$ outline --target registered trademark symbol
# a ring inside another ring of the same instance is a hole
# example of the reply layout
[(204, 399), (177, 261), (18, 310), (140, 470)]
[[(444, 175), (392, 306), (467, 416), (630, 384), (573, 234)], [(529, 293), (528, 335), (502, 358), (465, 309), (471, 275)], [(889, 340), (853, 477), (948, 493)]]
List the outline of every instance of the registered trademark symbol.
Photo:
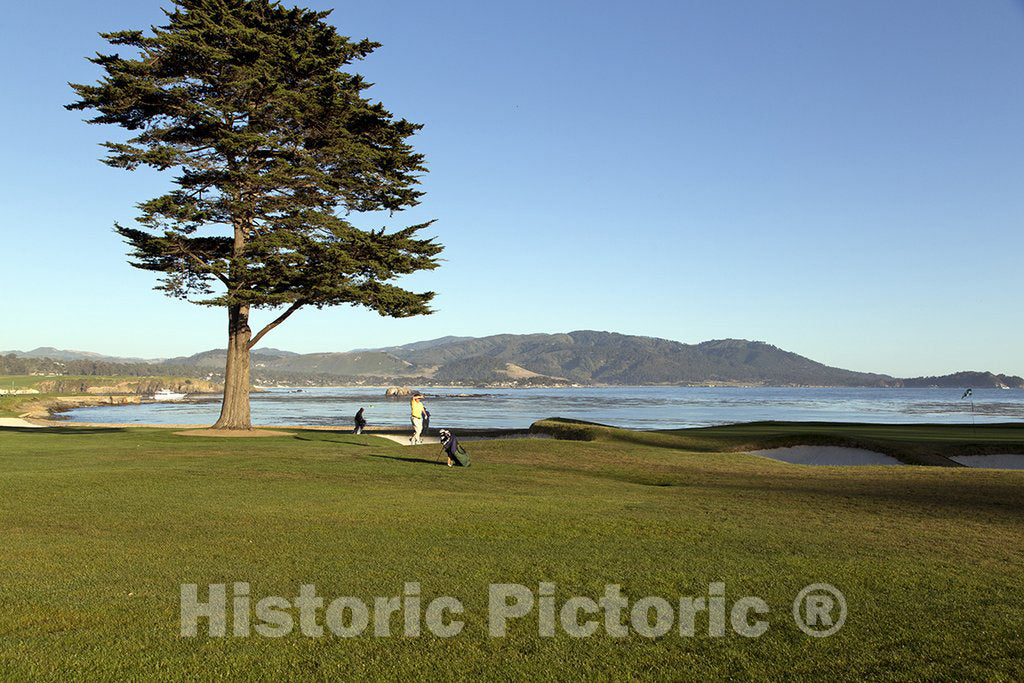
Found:
[(847, 606), (844, 595), (837, 588), (825, 583), (818, 583), (807, 586), (800, 591), (793, 603), (793, 616), (797, 626), (806, 634), (813, 637), (827, 637), (833, 635), (844, 625), (847, 615)]

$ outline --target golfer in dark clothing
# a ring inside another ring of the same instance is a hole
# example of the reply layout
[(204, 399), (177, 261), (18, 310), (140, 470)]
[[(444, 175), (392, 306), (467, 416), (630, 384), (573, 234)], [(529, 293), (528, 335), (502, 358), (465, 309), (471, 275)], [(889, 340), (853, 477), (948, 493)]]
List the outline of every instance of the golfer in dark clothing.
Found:
[(361, 407), (358, 411), (354, 417), (354, 423), (355, 425), (354, 434), (361, 434), (364, 427), (366, 426), (367, 422), (363, 416), (364, 408)]

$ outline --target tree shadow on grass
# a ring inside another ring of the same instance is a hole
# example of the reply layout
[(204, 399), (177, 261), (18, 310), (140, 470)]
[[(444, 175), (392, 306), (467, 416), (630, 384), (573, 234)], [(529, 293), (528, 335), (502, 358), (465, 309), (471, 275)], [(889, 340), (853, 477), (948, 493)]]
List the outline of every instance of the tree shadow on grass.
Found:
[[(834, 503), (848, 504), (852, 501), (898, 505), (902, 507), (920, 509), (923, 515), (960, 518), (965, 512), (1006, 515), (1024, 521), (1024, 490), (1017, 472), (998, 474), (967, 468), (919, 468), (922, 478), (907, 478), (909, 468), (893, 467), (893, 477), (885, 470), (860, 473), (857, 467), (849, 467), (849, 476), (833, 467), (826, 476), (814, 476), (815, 465), (787, 465), (779, 465), (778, 471), (688, 471), (656, 473), (610, 468), (594, 470), (560, 467), (544, 468), (597, 478), (644, 486), (679, 490), (683, 496), (688, 489), (718, 490), (740, 496), (750, 495), (762, 500), (773, 497), (777, 503), (817, 505), (823, 509)], [(935, 478), (930, 470), (944, 470), (942, 478)]]
[(368, 457), (386, 459), (410, 463), (418, 463), (434, 465), (440, 465), (442, 466), (446, 464), (444, 460), (432, 460), (421, 458), (402, 457), (377, 454), (367, 454)]
[[(346, 436), (346, 433), (324, 432), (320, 431), (311, 433), (298, 433), (293, 436), (294, 439), (314, 443), (329, 443), (367, 448), (375, 447), (379, 444), (364, 443), (355, 440), (331, 438), (314, 438), (312, 434), (320, 435), (321, 434), (327, 434), (341, 436)], [(352, 436), (350, 432), (347, 436)]]
[(127, 431), (123, 428), (109, 427), (110, 428), (88, 427), (0, 427), (0, 432), (14, 432), (18, 433), (72, 435), (93, 434), (105, 434), (122, 432)]

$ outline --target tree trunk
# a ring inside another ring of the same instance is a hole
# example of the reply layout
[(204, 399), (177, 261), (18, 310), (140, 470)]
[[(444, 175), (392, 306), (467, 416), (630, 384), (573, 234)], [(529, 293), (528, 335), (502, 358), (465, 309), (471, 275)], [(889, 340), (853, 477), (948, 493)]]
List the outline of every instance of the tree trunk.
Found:
[(251, 332), (248, 322), (249, 314), (249, 306), (233, 305), (228, 307), (229, 325), (229, 338), (226, 363), (223, 402), (220, 416), (213, 428), (218, 429), (252, 430), (249, 399), (250, 387), (250, 359), (249, 344)]

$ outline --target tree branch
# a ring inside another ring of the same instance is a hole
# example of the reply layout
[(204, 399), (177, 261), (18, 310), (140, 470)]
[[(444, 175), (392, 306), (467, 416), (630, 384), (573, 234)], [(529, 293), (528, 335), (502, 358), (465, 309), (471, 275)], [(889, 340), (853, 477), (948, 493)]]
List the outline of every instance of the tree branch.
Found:
[(261, 340), (264, 335), (283, 322), (293, 313), (306, 303), (304, 300), (298, 300), (291, 305), (288, 309), (277, 318), (268, 324), (257, 334), (251, 339), (247, 345), (247, 349), (250, 350)]
[(217, 271), (208, 263), (183, 246), (179, 241), (177, 245), (182, 252), (188, 256), (192, 257), (197, 262), (206, 268), (208, 272), (221, 281), (225, 286), (230, 287), (230, 283), (227, 277)]

